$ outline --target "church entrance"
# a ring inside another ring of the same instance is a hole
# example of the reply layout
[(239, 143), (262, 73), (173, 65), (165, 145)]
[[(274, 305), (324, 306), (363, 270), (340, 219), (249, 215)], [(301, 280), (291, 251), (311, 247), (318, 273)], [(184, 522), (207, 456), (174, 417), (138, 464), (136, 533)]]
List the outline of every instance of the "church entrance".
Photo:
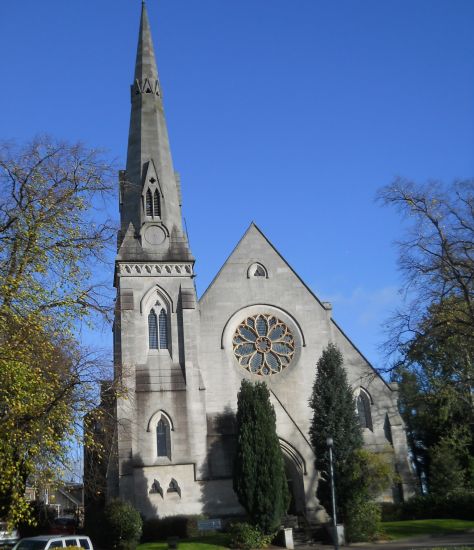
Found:
[(298, 462), (295, 462), (294, 457), (289, 454), (283, 446), (282, 447), (283, 454), (285, 465), (285, 473), (288, 485), (290, 496), (290, 503), (288, 511), (288, 514), (293, 515), (305, 515), (305, 496), (303, 478), (303, 472)]

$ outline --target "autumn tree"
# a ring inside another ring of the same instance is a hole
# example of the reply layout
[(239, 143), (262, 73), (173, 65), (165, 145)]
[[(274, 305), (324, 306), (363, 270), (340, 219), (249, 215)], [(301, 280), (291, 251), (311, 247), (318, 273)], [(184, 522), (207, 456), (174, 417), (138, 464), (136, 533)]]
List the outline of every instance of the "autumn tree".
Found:
[(65, 457), (68, 439), (74, 436), (78, 421), (90, 406), (93, 395), (92, 386), (103, 374), (98, 370), (101, 362), (97, 354), (80, 348), (76, 336), (77, 323), (91, 321), (91, 314), (106, 314), (109, 306), (107, 298), (93, 271), (105, 260), (104, 252), (112, 242), (114, 231), (111, 223), (97, 220), (96, 210), (112, 189), (112, 170), (101, 154), (80, 144), (71, 145), (42, 137), (23, 147), (8, 143), (0, 144), (0, 380), (0, 493), (0, 515), (5, 515), (14, 523), (28, 516), (23, 490), (28, 476), (43, 474), (47, 480), (52, 477), (59, 461)]
[(286, 513), (289, 503), (289, 495), (285, 472), (283, 457), (276, 432), (276, 419), (274, 410), (270, 400), (270, 393), (264, 382), (254, 384), (243, 379), (238, 397), (237, 422), (237, 446), (234, 470), (234, 477), (233, 486), (241, 504), (247, 512), (251, 521), (265, 533), (269, 534), (273, 532), (279, 527), (282, 516)]
[[(399, 265), (404, 281), (405, 307), (401, 309), (388, 321), (389, 337), (386, 348), (395, 358), (391, 376), (399, 382), (401, 411), (408, 429), (408, 439), (421, 487), (430, 487), (430, 480), (437, 478), (438, 489), (441, 476), (433, 472), (431, 466), (434, 459), (439, 466), (443, 461), (441, 455), (445, 451), (453, 454), (454, 448), (445, 443), (455, 432), (462, 441), (455, 461), (464, 472), (464, 485), (468, 487), (472, 469), (469, 458), (474, 452), (474, 180), (457, 182), (447, 187), (433, 181), (425, 186), (399, 179), (379, 192), (379, 199), (384, 205), (394, 207), (407, 223), (407, 234), (397, 243), (399, 250)], [(449, 492), (451, 487), (445, 486), (444, 491)]]

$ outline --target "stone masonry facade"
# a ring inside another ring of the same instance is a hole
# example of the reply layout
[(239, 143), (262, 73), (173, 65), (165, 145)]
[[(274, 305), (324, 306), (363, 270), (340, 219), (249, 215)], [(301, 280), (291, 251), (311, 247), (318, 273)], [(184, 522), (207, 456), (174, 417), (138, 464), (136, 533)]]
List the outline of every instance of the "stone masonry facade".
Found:
[(404, 426), (397, 409), (397, 392), (395, 386), (385, 383), (332, 318), (331, 305), (318, 299), (253, 222), (199, 301), (194, 286), (194, 261), (182, 223), (180, 182), (173, 167), (148, 16), (143, 3), (134, 78), (131, 88), (131, 113), (126, 170), (120, 172), (120, 226), (115, 274), (117, 296), (114, 329), (115, 376), (122, 381), (125, 391), (116, 404), (116, 435), (108, 471), (108, 494), (130, 500), (145, 517), (198, 514), (220, 517), (243, 512), (231, 487), (235, 444), (235, 415), (238, 390), (243, 379), (267, 382), (276, 414), (277, 428), (292, 496), (291, 511), (315, 522), (327, 516), (315, 497), (318, 478), (308, 434), (311, 416), (308, 402), (314, 380), (316, 362), (330, 341), (341, 349), (348, 378), (354, 390), (367, 447), (383, 454), (396, 466), (402, 484), (380, 498), (387, 500), (409, 496), (413, 490)]

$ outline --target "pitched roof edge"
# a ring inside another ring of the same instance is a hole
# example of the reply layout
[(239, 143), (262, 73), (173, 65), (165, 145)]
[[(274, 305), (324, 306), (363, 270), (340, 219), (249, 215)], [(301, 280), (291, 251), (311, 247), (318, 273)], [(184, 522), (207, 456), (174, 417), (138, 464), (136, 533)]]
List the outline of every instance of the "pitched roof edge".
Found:
[(321, 306), (324, 310), (325, 307), (320, 299), (316, 295), (313, 291), (304, 281), (293, 268), (267, 237), (254, 221), (252, 221), (242, 237), (241, 238), (228, 256), (216, 275), (211, 282), (199, 300), (200, 301), (210, 289), (213, 285), (216, 280), (229, 259), (235, 251), (251, 229), (253, 227), (255, 228), (284, 263), (288, 266), (291, 271), (302, 284)]
[(244, 233), (225, 260), (216, 274), (213, 278), (208, 286), (205, 290), (202, 295), (198, 300), (199, 304), (207, 293), (212, 287), (230, 258), (244, 239), (250, 230), (253, 225), (258, 229), (255, 223), (252, 221)]
[[(325, 307), (322, 302), (313, 291), (298, 274), (289, 263), (270, 241), (253, 220), (224, 262), (219, 270), (198, 301), (200, 304), (202, 299), (212, 287), (229, 259), (239, 246), (251, 229), (253, 227), (254, 227), (289, 268), (296, 277), (321, 306), (321, 307), (325, 309)], [(393, 390), (390, 385), (380, 374), (367, 358), (353, 342), (335, 320), (331, 316), (331, 321), (340, 332), (353, 347), (373, 371), (382, 381), (391, 392)]]
[(357, 352), (363, 359), (372, 370), (376, 376), (380, 378), (390, 391), (395, 391), (386, 380), (382, 377), (378, 371), (361, 351), (348, 336), (345, 332), (335, 320), (331, 316), (331, 321), (340, 332), (345, 339), (349, 342)]

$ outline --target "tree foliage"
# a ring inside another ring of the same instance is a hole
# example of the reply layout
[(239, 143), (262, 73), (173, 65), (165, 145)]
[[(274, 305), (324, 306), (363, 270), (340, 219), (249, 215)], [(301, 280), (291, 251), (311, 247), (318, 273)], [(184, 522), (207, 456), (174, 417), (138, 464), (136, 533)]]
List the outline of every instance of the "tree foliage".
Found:
[(243, 379), (238, 396), (237, 425), (237, 445), (233, 486), (241, 504), (247, 512), (253, 524), (257, 526), (266, 534), (272, 533), (279, 527), (281, 519), (289, 504), (289, 494), (285, 475), (284, 462), (277, 435), (275, 413), (270, 401), (269, 390), (264, 382), (255, 384)]
[(322, 477), (318, 485), (318, 498), (327, 511), (331, 510), (329, 466), (329, 456), (327, 442), (328, 436), (333, 439), (333, 454), (335, 469), (335, 481), (338, 509), (338, 517), (342, 519), (344, 515), (345, 506), (349, 499), (353, 489), (353, 474), (356, 451), (362, 447), (363, 440), (360, 425), (357, 417), (354, 397), (352, 389), (348, 383), (346, 373), (343, 366), (343, 357), (336, 345), (328, 344), (317, 364), (317, 371), (312, 394), (309, 404), (313, 411), (313, 415), (310, 431), (311, 442), (316, 456), (316, 468)]
[(333, 456), (337, 514), (337, 519), (346, 523), (346, 533), (348, 540), (355, 541), (373, 537), (379, 528), (380, 510), (374, 500), (382, 492), (392, 485), (394, 480), (394, 469), (389, 456), (379, 455), (362, 448), (363, 442), (353, 391), (347, 380), (341, 352), (334, 344), (328, 344), (317, 364), (317, 371), (310, 403), (313, 413), (310, 434), (311, 441), (316, 457), (315, 463), (320, 476), (317, 493), (318, 498), (327, 511), (331, 511), (330, 472), (329, 455), (327, 441), (328, 436), (333, 439)]
[[(421, 487), (430, 489), (430, 483), (437, 475), (432, 467), (434, 456), (438, 465), (450, 460), (448, 456), (441, 460), (440, 452), (449, 450), (442, 442), (456, 433), (463, 442), (455, 459), (462, 469), (465, 484), (470, 476), (469, 458), (474, 452), (474, 184), (472, 180), (457, 182), (450, 186), (443, 186), (435, 181), (423, 186), (402, 180), (398, 180), (380, 191), (379, 198), (383, 204), (397, 208), (408, 223), (408, 234), (397, 243), (399, 248), (399, 265), (403, 276), (406, 307), (398, 311), (388, 322), (389, 338), (386, 347), (396, 358), (392, 371), (393, 378), (399, 382), (401, 412), (407, 426), (408, 440)], [(445, 486), (444, 491), (449, 492), (453, 487)]]
[(108, 303), (93, 275), (93, 268), (105, 259), (103, 254), (113, 235), (112, 224), (95, 222), (94, 210), (98, 196), (109, 192), (111, 188), (111, 169), (98, 152), (76, 145), (55, 142), (48, 138), (39, 138), (23, 148), (4, 143), (0, 147), (0, 381), (0, 511), (0, 515), (5, 515), (15, 524), (29, 515), (24, 497), (25, 481), (33, 476), (49, 482), (67, 453), (67, 443), (77, 432), (78, 424), (94, 398), (92, 386), (102, 375), (100, 355), (81, 349), (76, 340), (75, 331), (79, 322), (90, 319), (91, 313), (108, 313)]
[[(474, 340), (474, 255), (474, 180), (457, 182), (450, 186), (443, 186), (435, 181), (423, 186), (399, 178), (393, 184), (382, 189), (378, 196), (380, 203), (395, 208), (405, 220), (408, 228), (405, 238), (397, 242), (399, 253), (399, 266), (403, 276), (408, 306), (391, 320), (392, 338), (389, 344), (391, 348), (400, 351), (400, 346), (412, 340), (413, 336), (426, 334), (427, 329), (437, 329), (443, 326), (470, 341)], [(441, 307), (446, 304), (449, 316), (439, 316), (434, 323), (427, 323), (429, 309), (434, 306)]]

